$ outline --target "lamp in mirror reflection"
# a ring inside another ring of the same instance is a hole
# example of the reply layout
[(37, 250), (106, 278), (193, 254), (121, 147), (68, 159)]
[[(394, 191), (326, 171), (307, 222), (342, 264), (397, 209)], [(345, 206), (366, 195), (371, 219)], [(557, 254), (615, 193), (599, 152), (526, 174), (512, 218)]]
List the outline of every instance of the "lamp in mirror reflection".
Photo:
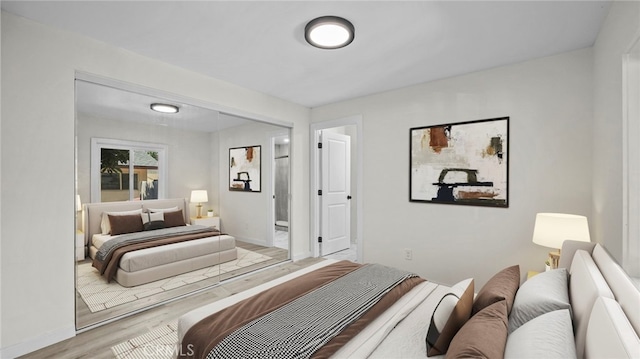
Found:
[(533, 235), (533, 242), (538, 245), (558, 249), (549, 253), (551, 260), (551, 269), (556, 269), (558, 266), (558, 262), (560, 255), (560, 249), (565, 240), (570, 240), (586, 242), (590, 242), (590, 238), (587, 218), (585, 216), (569, 214), (555, 213), (537, 213), (536, 218)]
[(202, 203), (207, 202), (208, 202), (208, 198), (207, 191), (205, 190), (192, 190), (191, 195), (190, 202), (195, 203), (197, 203), (196, 208), (196, 218), (202, 218)]

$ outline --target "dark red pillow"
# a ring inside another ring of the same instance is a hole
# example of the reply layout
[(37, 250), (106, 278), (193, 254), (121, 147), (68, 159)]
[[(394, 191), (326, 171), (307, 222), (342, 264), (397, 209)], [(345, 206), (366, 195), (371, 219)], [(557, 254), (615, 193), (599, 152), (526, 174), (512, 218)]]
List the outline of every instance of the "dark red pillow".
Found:
[(446, 354), (446, 358), (480, 358), (503, 359), (506, 345), (508, 328), (507, 309), (505, 300), (501, 300), (488, 306), (469, 319), (453, 338)]
[(139, 213), (134, 215), (108, 215), (111, 230), (110, 234), (115, 235), (138, 232), (143, 232), (143, 226), (142, 219)]
[(176, 211), (168, 212), (164, 212), (164, 226), (165, 228), (181, 226), (185, 226), (186, 224), (184, 220), (184, 216), (181, 208), (180, 210)]
[(515, 296), (520, 284), (520, 272), (519, 265), (515, 265), (502, 270), (493, 276), (482, 288), (478, 293), (474, 302), (472, 310), (472, 316), (479, 312), (484, 308), (503, 299), (506, 301), (507, 310), (507, 314), (509, 314), (511, 310)]

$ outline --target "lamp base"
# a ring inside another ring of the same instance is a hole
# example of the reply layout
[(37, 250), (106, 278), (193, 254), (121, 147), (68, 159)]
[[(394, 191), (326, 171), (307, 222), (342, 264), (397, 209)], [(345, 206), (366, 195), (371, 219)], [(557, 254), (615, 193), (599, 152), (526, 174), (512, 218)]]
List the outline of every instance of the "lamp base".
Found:
[(556, 250), (558, 251), (550, 252), (549, 251), (549, 255), (551, 263), (551, 269), (557, 269), (558, 267), (560, 256), (560, 250)]
[(198, 204), (197, 206), (196, 204), (196, 218), (202, 218), (202, 204)]

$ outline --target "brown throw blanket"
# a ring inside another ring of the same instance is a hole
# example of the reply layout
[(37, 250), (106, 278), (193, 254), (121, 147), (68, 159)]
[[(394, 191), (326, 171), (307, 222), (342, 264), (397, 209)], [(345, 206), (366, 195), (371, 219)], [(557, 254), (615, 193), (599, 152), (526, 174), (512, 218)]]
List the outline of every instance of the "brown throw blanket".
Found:
[(220, 232), (212, 229), (211, 231), (168, 237), (126, 245), (118, 248), (112, 251), (101, 261), (97, 257), (92, 261), (92, 266), (97, 269), (102, 276), (109, 282), (113, 279), (118, 269), (121, 257), (125, 254), (132, 251), (160, 246), (175, 243), (215, 236), (219, 236)]
[[(357, 269), (363, 265), (345, 261), (341, 261), (306, 274), (271, 288), (211, 315), (198, 322), (188, 330), (182, 341), (180, 351), (180, 358), (205, 358), (217, 344), (232, 332), (255, 319), (288, 303), (304, 295)], [(381, 300), (362, 316), (313, 354), (313, 358), (328, 358), (401, 297), (425, 279), (414, 277), (406, 280), (386, 294)]]

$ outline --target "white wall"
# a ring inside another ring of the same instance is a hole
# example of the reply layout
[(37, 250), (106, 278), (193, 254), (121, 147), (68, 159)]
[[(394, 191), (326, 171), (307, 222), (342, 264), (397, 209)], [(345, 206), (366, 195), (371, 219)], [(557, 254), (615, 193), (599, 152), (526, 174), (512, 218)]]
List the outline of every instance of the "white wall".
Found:
[(593, 49), (594, 57), (594, 84), (593, 107), (594, 111), (593, 162), (593, 195), (592, 232), (593, 240), (602, 243), (617, 260), (622, 263), (623, 203), (622, 152), (623, 105), (622, 100), (622, 56), (628, 49), (632, 41), (640, 35), (640, 2), (614, 1), (599, 34)]
[[(1, 263), (2, 307), (2, 358), (16, 356), (59, 341), (74, 334), (74, 180), (74, 80), (76, 70), (152, 88), (209, 103), (220, 104), (228, 109), (238, 109), (254, 118), (271, 118), (294, 123), (292, 151), (301, 154), (293, 158), (292, 213), (308, 213), (308, 131), (309, 109), (157, 61), (83, 37), (62, 31), (2, 12), (2, 70), (1, 193), (3, 210), (0, 219), (2, 243)], [(296, 215), (291, 218), (296, 231), (292, 233), (294, 253), (309, 253), (308, 216)], [(46, 214), (35, 216), (36, 211)]]
[[(80, 114), (78, 118), (77, 134), (78, 138), (77, 168), (78, 178), (78, 191), (84, 203), (90, 201), (90, 166), (91, 138), (96, 137), (141, 142), (163, 144), (168, 146), (168, 177), (167, 198), (190, 198), (191, 189), (204, 189), (208, 191), (210, 201), (203, 204), (203, 211), (217, 203), (212, 201), (217, 198), (218, 185), (211, 176), (212, 153), (209, 149), (211, 145), (211, 133), (189, 131), (163, 126), (152, 126), (135, 122), (98, 118), (87, 115)], [(190, 204), (190, 214), (195, 216), (195, 204)], [(213, 116), (217, 114), (212, 111)]]
[[(381, 263), (412, 270), (429, 279), (450, 284), (473, 275), (478, 286), (483, 285), (490, 276), (507, 265), (520, 264), (522, 276), (529, 270), (542, 270), (549, 250), (531, 243), (536, 212), (551, 211), (590, 215), (591, 211), (592, 65), (590, 48), (515, 65), (419, 85), (312, 109), (312, 122), (324, 121), (362, 113), (363, 123), (364, 169), (364, 261)], [(414, 127), (498, 117), (510, 115), (509, 182), (509, 209), (421, 203), (410, 203), (408, 199), (409, 149), (409, 128)], [(413, 249), (413, 261), (404, 260), (403, 248)]]
[[(2, 207), (1, 193), (2, 185), (2, 166), (0, 166), (0, 280), (2, 277), (2, 233), (1, 229)], [(0, 284), (0, 348), (3, 348), (2, 341), (2, 309), (2, 287)], [(0, 115), (0, 158), (2, 158), (2, 116)], [(2, 36), (2, 21), (0, 16), (0, 39)], [(2, 113), (2, 101), (0, 101), (0, 114)], [(2, 71), (0, 71), (0, 84), (2, 80)], [(1, 90), (2, 86), (0, 86), (0, 98), (2, 98), (2, 92)], [(0, 57), (0, 69), (2, 62)], [(0, 49), (0, 54), (2, 52)]]
[[(266, 245), (265, 233), (273, 231), (273, 227), (268, 225), (268, 209), (271, 203), (269, 186), (272, 173), (270, 158), (271, 154), (270, 147), (270, 134), (283, 129), (275, 126), (257, 123), (235, 127), (220, 131), (219, 161), (220, 165), (219, 181), (220, 209), (221, 224), (223, 232), (231, 234), (238, 239), (261, 245)], [(261, 145), (261, 192), (229, 191), (229, 148), (252, 146)]]

